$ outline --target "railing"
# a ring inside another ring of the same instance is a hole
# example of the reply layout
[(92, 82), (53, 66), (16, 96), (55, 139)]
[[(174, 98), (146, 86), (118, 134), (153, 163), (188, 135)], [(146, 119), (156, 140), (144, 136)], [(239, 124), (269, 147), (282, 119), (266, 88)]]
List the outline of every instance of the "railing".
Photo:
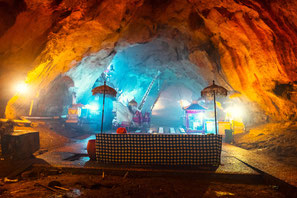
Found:
[(138, 107), (139, 110), (141, 111), (146, 100), (154, 84), (154, 83), (161, 73), (159, 70), (158, 72), (150, 84), (141, 101), (139, 106)]

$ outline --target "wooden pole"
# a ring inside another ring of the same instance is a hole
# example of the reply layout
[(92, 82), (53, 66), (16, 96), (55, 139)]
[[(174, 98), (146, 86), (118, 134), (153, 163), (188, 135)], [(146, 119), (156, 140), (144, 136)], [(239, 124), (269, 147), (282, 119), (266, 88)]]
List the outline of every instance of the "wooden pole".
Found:
[(103, 100), (102, 114), (101, 127), (101, 135), (103, 131), (104, 114), (104, 110), (105, 100), (105, 95), (106, 81), (104, 81), (104, 85)]
[(188, 131), (189, 127), (189, 122), (188, 117), (188, 113), (186, 111), (186, 130), (188, 133), (189, 129)]
[(218, 134), (217, 127), (217, 122), (216, 109), (216, 103), (215, 90), (214, 91), (214, 105), (215, 119), (215, 126), (216, 136)]

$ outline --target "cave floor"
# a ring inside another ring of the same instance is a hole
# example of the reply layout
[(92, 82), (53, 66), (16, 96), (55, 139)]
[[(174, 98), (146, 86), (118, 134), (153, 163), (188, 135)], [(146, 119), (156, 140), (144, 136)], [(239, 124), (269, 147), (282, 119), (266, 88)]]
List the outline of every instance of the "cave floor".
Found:
[(286, 164), (290, 166), (297, 166), (297, 123), (293, 121), (289, 122), (268, 123), (248, 128), (245, 133), (236, 134), (234, 137), (234, 144), (239, 147), (243, 148), (247, 150), (255, 152), (259, 154), (264, 154), (276, 160)]
[[(15, 184), (4, 185), (7, 190), (3, 195), (10, 197), (26, 197), (51, 193), (47, 190), (34, 186), (31, 193), (27, 190), (29, 185), (33, 186), (33, 184), (37, 182), (45, 184), (52, 180), (58, 180), (65, 186), (74, 190), (76, 188), (82, 197), (92, 197), (92, 193), (98, 193), (104, 197), (113, 193), (112, 189), (116, 189), (114, 193), (119, 193), (117, 197), (137, 197), (141, 191), (147, 196), (160, 197), (180, 197), (177, 195), (182, 195), (185, 197), (194, 197), (198, 194), (204, 197), (218, 197), (222, 196), (249, 197), (259, 196), (264, 197), (286, 197), (279, 190), (280, 186), (285, 182), (290, 184), (294, 191), (297, 185), (297, 168), (257, 152), (247, 150), (228, 144), (223, 144), (221, 160), (221, 164), (216, 170), (204, 169), (193, 169), (156, 167), (107, 165), (97, 163), (89, 160), (86, 149), (88, 140), (96, 138), (93, 132), (75, 132), (69, 133), (57, 130), (60, 127), (55, 127), (53, 123), (49, 124), (40, 123), (35, 129), (40, 130), (40, 136), (41, 150), (34, 155), (36, 156), (33, 167), (26, 176), (22, 176), (23, 180)], [(184, 192), (182, 182), (187, 183), (185, 178), (190, 178), (194, 182), (190, 184), (194, 188), (199, 187), (192, 192)], [(92, 179), (91, 184), (86, 187), (85, 182)], [(169, 190), (171, 185), (174, 185), (177, 190)], [(14, 188), (18, 183), (21, 190), (19, 191)], [(37, 177), (31, 174), (36, 170), (38, 171)], [(101, 185), (101, 187), (89, 187), (92, 185)], [(74, 191), (71, 191), (73, 197), (77, 197)], [(40, 174), (40, 170), (46, 170), (45, 173)], [(107, 186), (112, 186), (110, 190)]]
[[(259, 175), (259, 172), (254, 170), (261, 171), (275, 178), (277, 178), (293, 186), (297, 187), (297, 167), (283, 162), (261, 153), (247, 150), (228, 144), (224, 143), (222, 149), (221, 164), (213, 173), (220, 175), (245, 176), (255, 176)], [(151, 167), (147, 167), (131, 166), (108, 165), (100, 164), (89, 160), (86, 149), (87, 143), (89, 139), (95, 139), (95, 134), (85, 134), (71, 139), (70, 142), (67, 142), (62, 146), (50, 150), (37, 156), (37, 158), (41, 159), (52, 166), (57, 167), (80, 168), (115, 170), (119, 170), (120, 172), (131, 171), (140, 172), (151, 171)], [(164, 169), (153, 168), (157, 171), (164, 171)], [(196, 170), (199, 172), (207, 172), (207, 170)], [(175, 171), (184, 171), (182, 170), (172, 170)]]
[(182, 173), (186, 172), (201, 173), (209, 173), (219, 175), (229, 175), (233, 177), (259, 176), (262, 171), (266, 174), (297, 187), (297, 168), (283, 163), (261, 154), (243, 149), (229, 144), (224, 143), (222, 148), (221, 161), (221, 165), (216, 170), (200, 169), (192, 169), (186, 170), (173, 168), (168, 170), (161, 167), (140, 166), (112, 165), (101, 164), (89, 160), (86, 151), (86, 145), (88, 140), (96, 137), (92, 135), (86, 138), (53, 150), (37, 156), (37, 158), (45, 161), (47, 165), (54, 167), (73, 168), (77, 169), (82, 168), (86, 168), (96, 170), (118, 171), (124, 173), (127, 171), (141, 173), (141, 174), (153, 171), (156, 172), (177, 172)]
[[(31, 179), (26, 179), (16, 183), (5, 184), (2, 188), (0, 185), (0, 196), (5, 198), (16, 197), (24, 198), (39, 197), (109, 197), (119, 197), (135, 198), (146, 197), (196, 197), (210, 198), (223, 197), (253, 197), (270, 198), (272, 197), (279, 198), (287, 197), (273, 186), (265, 185), (259, 182), (253, 184), (248, 182), (241, 183), (233, 181), (233, 182), (224, 180), (218, 181), (214, 181), (210, 179), (187, 175), (179, 176), (161, 176), (137, 177), (128, 175), (127, 177), (116, 175), (105, 174), (104, 178), (98, 175), (82, 174), (77, 175), (66, 173), (60, 174), (46, 175), (33, 180)], [(58, 190), (55, 192), (35, 184), (41, 184), (45, 186), (54, 181), (60, 183), (64, 189), (69, 189), (68, 191)], [(32, 172), (37, 172), (35, 168)]]
[[(152, 166), (147, 166), (117, 165), (113, 165), (109, 164), (107, 165), (98, 163), (94, 161), (90, 161), (87, 155), (86, 146), (89, 139), (94, 139), (95, 137), (93, 134), (85, 139), (76, 141), (59, 148), (58, 148), (37, 156), (38, 159), (41, 159), (51, 166), (56, 167), (81, 168), (107, 169), (113, 170), (130, 171), (140, 171), (140, 172), (152, 170)], [(221, 157), (221, 164), (214, 172), (216, 174), (245, 175), (259, 175), (259, 173), (248, 166), (232, 155), (230, 155), (228, 150), (229, 146), (228, 145), (226, 150), (224, 144), (223, 151)], [(164, 171), (164, 167), (154, 167), (153, 169), (156, 171)], [(202, 170), (196, 170), (199, 172), (208, 172), (209, 170), (200, 169)], [(181, 169), (172, 169), (175, 171), (184, 171)], [(189, 169), (192, 171), (194, 169)], [(213, 172), (212, 169), (210, 172)]]
[[(217, 170), (201, 169), (186, 169), (150, 167), (107, 165), (100, 164), (90, 161), (85, 152), (85, 144), (87, 140), (95, 136), (91, 135), (90, 136), (78, 139), (61, 147), (53, 149), (45, 153), (36, 156), (33, 168), (21, 174), (22, 181), (2, 184), (0, 180), (0, 193), (1, 197), (39, 197), (43, 196), (62, 197), (149, 197), (254, 197), (288, 197), (276, 184), (268, 184), (260, 173), (251, 168), (236, 157), (245, 157), (246, 160), (251, 160), (250, 152), (228, 144), (223, 145), (221, 164)], [(67, 191), (59, 190), (53, 192), (43, 187), (36, 185), (36, 183), (47, 186), (51, 181), (59, 181), (63, 187), (71, 190)], [(259, 159), (255, 162), (259, 164)]]

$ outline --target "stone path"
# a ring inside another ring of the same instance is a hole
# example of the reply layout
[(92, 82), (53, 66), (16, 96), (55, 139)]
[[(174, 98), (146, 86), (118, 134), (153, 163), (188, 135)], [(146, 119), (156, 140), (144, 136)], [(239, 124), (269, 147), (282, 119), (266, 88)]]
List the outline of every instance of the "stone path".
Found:
[(229, 144), (223, 144), (223, 150), (222, 155), (227, 154), (234, 157), (239, 160), (263, 172), (281, 180), (293, 186), (297, 187), (297, 167), (287, 165), (280, 162), (270, 157), (264, 156), (266, 155), (257, 154), (251, 151), (246, 150)]

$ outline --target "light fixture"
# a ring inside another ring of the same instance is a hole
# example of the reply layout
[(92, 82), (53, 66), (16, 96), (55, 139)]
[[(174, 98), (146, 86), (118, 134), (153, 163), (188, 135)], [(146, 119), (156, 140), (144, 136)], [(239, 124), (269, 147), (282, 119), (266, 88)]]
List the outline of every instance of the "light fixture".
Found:
[(29, 91), (28, 84), (27, 84), (23, 82), (18, 84), (15, 86), (15, 91), (20, 94), (27, 94)]
[(234, 106), (229, 107), (224, 111), (229, 114), (230, 114), (233, 119), (242, 119), (243, 115), (244, 115), (244, 111), (243, 107), (242, 107), (238, 105), (234, 105)]
[(185, 100), (182, 99), (182, 100), (177, 101), (179, 102), (181, 107), (183, 108), (189, 106), (191, 103), (189, 101)]
[(91, 111), (98, 111), (99, 109), (99, 105), (95, 103), (93, 103), (85, 105), (85, 108), (89, 109)]

